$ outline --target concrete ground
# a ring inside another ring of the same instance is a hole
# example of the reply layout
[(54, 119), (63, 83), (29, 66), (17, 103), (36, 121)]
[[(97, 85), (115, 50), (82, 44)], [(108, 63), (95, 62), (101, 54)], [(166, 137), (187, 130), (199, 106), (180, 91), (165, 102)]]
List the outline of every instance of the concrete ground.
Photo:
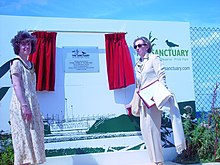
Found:
[[(191, 165), (220, 165), (220, 163), (214, 162), (210, 163), (202, 163), (192, 164), (188, 164)], [(169, 162), (165, 162), (164, 165), (184, 165), (182, 164), (176, 163), (168, 161)]]
[[(190, 165), (220, 165), (220, 163), (216, 162), (211, 162), (213, 163), (203, 163), (191, 164), (187, 164)], [(186, 165), (184, 164), (175, 163), (170, 161), (166, 161), (165, 160), (164, 165)], [(149, 164), (133, 164), (136, 165), (151, 165)]]
[[(47, 157), (47, 161), (42, 165), (62, 165), (60, 164), (65, 165), (127, 165), (125, 164), (132, 165), (152, 165), (148, 163), (129, 163), (119, 162), (115, 163), (117, 162), (112, 162), (111, 159), (108, 159), (108, 163), (91, 163), (87, 161), (83, 162), (84, 161), (79, 162), (69, 161), (67, 161), (65, 157), (64, 159), (62, 158), (51, 158), (53, 159), (49, 158), (49, 160)], [(220, 162), (212, 162), (210, 163), (203, 163), (191, 164), (187, 164), (190, 165), (220, 165)], [(176, 163), (171, 161), (166, 161), (165, 160), (164, 165), (187, 165), (185, 164)], [(70, 158), (69, 156), (68, 159)]]
[[(51, 157), (47, 157), (47, 161), (42, 165), (150, 165), (147, 150), (139, 150), (137, 151), (136, 151), (114, 152), (106, 154), (107, 153), (87, 154), (78, 155), (70, 156), (72, 155), (63, 156)], [(183, 165), (185, 164), (175, 163), (173, 161), (176, 157), (176, 152), (175, 148), (165, 148), (164, 151), (164, 161), (165, 159), (164, 165)], [(190, 165), (220, 165), (220, 163), (214, 162), (212, 163), (207, 163), (187, 164)]]

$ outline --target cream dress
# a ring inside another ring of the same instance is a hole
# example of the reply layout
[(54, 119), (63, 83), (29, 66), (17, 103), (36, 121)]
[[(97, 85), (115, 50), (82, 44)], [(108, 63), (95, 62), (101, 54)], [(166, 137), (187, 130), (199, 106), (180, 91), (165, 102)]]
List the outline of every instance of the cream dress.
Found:
[(42, 119), (42, 116), (40, 112), (39, 105), (36, 93), (36, 80), (33, 65), (30, 69), (26, 66), (19, 60), (14, 60), (11, 66), (10, 70), (11, 74), (18, 73), (22, 75), (23, 88), (24, 90), (26, 101), (30, 107), (32, 114), (32, 119), (30, 123), (22, 119), (21, 112), (21, 107), (13, 89), (12, 93), (12, 97), (10, 105), (10, 117), (11, 127), (12, 139), (14, 151), (14, 165), (18, 165), (27, 163), (36, 164), (40, 164), (46, 161), (45, 153), (44, 140), (44, 127)]

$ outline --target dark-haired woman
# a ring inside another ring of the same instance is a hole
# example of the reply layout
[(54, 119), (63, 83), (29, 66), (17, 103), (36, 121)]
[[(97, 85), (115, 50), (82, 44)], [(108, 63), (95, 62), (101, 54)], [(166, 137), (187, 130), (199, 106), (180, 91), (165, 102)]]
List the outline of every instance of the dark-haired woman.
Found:
[(18, 59), (13, 61), (10, 68), (10, 72), (13, 88), (12, 92), (12, 96), (10, 106), (10, 116), (12, 139), (14, 151), (14, 165), (40, 164), (46, 162), (44, 143), (44, 127), (41, 112), (40, 112), (38, 100), (36, 92), (36, 77), (33, 64), (28, 60), (28, 56), (33, 53), (36, 49), (36, 38), (30, 34), (26, 31), (19, 31), (14, 37), (11, 41), (15, 54)]

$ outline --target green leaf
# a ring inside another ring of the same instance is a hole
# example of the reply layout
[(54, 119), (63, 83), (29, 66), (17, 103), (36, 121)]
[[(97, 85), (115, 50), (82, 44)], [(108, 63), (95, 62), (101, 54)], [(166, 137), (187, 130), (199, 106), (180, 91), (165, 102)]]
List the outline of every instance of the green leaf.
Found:
[(152, 36), (152, 32), (149, 33), (149, 38), (147, 39), (151, 40)]

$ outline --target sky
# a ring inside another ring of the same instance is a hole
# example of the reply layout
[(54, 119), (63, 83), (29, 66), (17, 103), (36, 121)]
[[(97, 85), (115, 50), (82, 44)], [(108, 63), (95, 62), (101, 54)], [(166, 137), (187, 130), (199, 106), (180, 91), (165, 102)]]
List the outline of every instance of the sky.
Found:
[(128, 20), (160, 21), (168, 21), (185, 22), (189, 22), (191, 27), (214, 27), (220, 28), (220, 0), (80, 0), (67, 0), (65, 1), (57, 0), (0, 0), (0, 15), (28, 16), (47, 17), (75, 18), (105, 19)]

